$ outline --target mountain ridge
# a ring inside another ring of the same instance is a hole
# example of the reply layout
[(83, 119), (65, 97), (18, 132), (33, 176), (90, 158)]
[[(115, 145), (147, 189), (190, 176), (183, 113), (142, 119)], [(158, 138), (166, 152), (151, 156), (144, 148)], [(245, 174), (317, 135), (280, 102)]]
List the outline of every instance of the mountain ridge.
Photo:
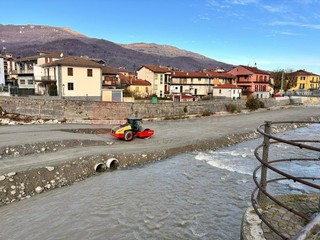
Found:
[(189, 71), (203, 69), (220, 67), (219, 68), (231, 69), (233, 65), (215, 60), (196, 53), (168, 45), (163, 45), (152, 43), (143, 43), (121, 44), (102, 39), (92, 38), (66, 27), (55, 27), (43, 25), (4, 25), (0, 24), (0, 45), (1, 49), (5, 49), (8, 53), (12, 53), (16, 57), (23, 57), (37, 54), (40, 51), (60, 51), (69, 55), (86, 56), (94, 58), (103, 59), (107, 65), (114, 67), (124, 67), (129, 70), (134, 71), (139, 67), (143, 65), (156, 65), (169, 66)]

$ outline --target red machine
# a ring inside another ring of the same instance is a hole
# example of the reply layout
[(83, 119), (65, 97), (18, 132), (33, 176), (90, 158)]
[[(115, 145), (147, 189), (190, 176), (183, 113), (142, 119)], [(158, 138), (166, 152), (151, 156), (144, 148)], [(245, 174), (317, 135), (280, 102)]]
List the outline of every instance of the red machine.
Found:
[(148, 129), (149, 128), (143, 129), (141, 125), (142, 123), (142, 119), (140, 118), (128, 118), (126, 123), (117, 127), (113, 128), (109, 134), (113, 136), (126, 141), (131, 141), (134, 137), (135, 136), (141, 138), (146, 138), (150, 137), (154, 134), (154, 130)]

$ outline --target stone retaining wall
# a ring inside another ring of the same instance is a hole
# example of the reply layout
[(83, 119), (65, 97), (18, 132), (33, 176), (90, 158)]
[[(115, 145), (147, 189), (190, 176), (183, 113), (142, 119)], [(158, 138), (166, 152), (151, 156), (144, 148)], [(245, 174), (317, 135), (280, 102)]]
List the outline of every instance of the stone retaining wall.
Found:
[[(155, 104), (149, 103), (108, 102), (92, 101), (85, 101), (58, 99), (23, 97), (6, 97), (0, 96), (0, 107), (7, 112), (42, 118), (46, 118), (71, 121), (76, 120), (122, 120), (130, 116), (145, 118), (181, 118), (190, 115), (197, 115), (201, 116), (223, 111), (226, 111), (226, 104), (235, 104), (244, 110), (246, 101), (244, 100), (214, 100), (206, 101), (184, 102), (160, 102)], [(291, 99), (287, 98), (276, 99), (272, 98), (268, 99), (262, 99), (266, 107), (283, 106), (294, 103), (300, 104), (307, 100), (313, 103), (319, 103), (320, 98), (300, 98)]]

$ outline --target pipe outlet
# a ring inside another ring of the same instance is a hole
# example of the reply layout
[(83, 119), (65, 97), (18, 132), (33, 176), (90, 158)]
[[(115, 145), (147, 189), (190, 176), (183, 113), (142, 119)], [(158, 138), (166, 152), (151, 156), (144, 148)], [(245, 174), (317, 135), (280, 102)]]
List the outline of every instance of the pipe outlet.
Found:
[(118, 166), (119, 165), (119, 161), (115, 158), (111, 158), (107, 160), (106, 164), (107, 168), (112, 169), (116, 169)]
[(94, 170), (97, 172), (102, 172), (106, 171), (106, 167), (107, 168), (105, 164), (103, 163), (97, 163), (96, 165), (95, 163)]

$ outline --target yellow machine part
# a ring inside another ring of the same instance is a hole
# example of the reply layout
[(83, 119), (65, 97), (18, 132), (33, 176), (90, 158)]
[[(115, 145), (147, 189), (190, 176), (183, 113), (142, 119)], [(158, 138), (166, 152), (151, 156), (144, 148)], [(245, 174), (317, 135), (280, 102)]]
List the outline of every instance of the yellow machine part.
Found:
[(125, 126), (116, 130), (115, 133), (116, 134), (124, 134), (124, 132), (128, 130), (132, 130), (131, 126), (130, 125), (126, 125), (128, 126)]

